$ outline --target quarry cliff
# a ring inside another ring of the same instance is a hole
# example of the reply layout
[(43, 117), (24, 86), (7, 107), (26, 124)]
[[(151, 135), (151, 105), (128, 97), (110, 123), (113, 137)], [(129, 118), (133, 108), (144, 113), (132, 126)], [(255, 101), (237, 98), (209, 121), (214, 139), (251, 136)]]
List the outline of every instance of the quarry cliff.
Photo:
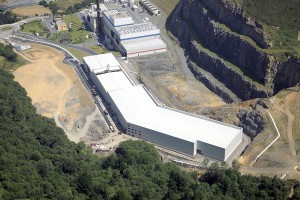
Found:
[(300, 60), (297, 56), (287, 52), (271, 51), (272, 41), (266, 39), (266, 32), (259, 21), (246, 15), (242, 7), (234, 0), (181, 0), (169, 17), (166, 24), (167, 28), (185, 50), (188, 58), (188, 66), (194, 74), (196, 78), (203, 82), (207, 87), (214, 91), (226, 101), (231, 102), (256, 98), (262, 98), (271, 96), (284, 88), (291, 87), (300, 82)]

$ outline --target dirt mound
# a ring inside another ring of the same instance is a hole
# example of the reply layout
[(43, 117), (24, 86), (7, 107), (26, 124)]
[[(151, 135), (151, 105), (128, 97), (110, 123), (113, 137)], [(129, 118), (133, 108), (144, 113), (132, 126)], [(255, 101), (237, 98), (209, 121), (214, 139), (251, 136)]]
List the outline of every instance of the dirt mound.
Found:
[[(57, 50), (46, 46), (35, 44), (31, 44), (32, 48), (21, 53), (24, 58), (30, 62), (30, 63), (23, 66), (14, 72), (15, 78), (26, 90), (36, 108), (38, 113), (47, 117), (56, 119), (57, 124), (63, 128), (72, 141), (78, 142), (81, 138), (73, 137), (75, 129), (78, 134), (83, 128), (85, 123), (78, 123), (79, 119), (86, 123), (86, 118), (95, 108), (93, 102), (81, 82), (78, 78), (74, 69), (68, 65), (63, 64), (64, 54)], [(83, 137), (85, 133), (81, 133), (82, 137)]]

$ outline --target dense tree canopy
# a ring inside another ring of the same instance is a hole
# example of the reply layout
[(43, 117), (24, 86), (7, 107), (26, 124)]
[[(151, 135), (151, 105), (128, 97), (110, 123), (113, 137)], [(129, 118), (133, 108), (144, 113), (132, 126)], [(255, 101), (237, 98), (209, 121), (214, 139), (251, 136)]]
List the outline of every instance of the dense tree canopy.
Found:
[(57, 199), (61, 200), (70, 199), (156, 199), (221, 199), (289, 199), (290, 188), (294, 185), (294, 196), (290, 199), (298, 199), (300, 192), (299, 182), (286, 182), (277, 178), (242, 176), (238, 171), (231, 169), (224, 170), (217, 167), (211, 167), (205, 175), (200, 176), (195, 173), (186, 173), (172, 163), (163, 164), (154, 146), (141, 141), (128, 141), (123, 143), (117, 148), (116, 153), (106, 158), (98, 158), (82, 143), (76, 144), (68, 140), (62, 129), (56, 127), (54, 120), (38, 115), (30, 100), (26, 95), (26, 91), (17, 83), (13, 79), (13, 75), (0, 69), (0, 195), (0, 199)]
[(13, 51), (13, 47), (9, 45), (5, 45), (0, 43), (0, 56), (2, 56), (7, 60), (11, 62), (16, 62), (17, 60), (17, 54)]
[(6, 24), (10, 24), (18, 21), (18, 19), (16, 15), (9, 11), (5, 11), (7, 12), (0, 12), (0, 25)]

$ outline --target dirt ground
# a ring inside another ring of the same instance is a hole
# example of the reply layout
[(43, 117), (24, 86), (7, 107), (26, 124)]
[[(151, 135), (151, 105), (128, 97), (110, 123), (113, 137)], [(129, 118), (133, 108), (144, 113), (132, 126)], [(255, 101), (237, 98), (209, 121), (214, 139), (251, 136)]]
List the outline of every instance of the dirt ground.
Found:
[[(300, 94), (300, 87), (296, 86), (282, 91), (270, 98), (262, 99), (260, 100), (266, 104), (267, 108), (260, 108), (258, 111), (263, 115), (264, 121), (264, 129), (261, 133), (257, 135), (245, 151), (242, 156), (240, 156), (238, 160), (242, 165), (241, 172), (245, 174), (250, 174), (259, 176), (264, 175), (270, 176), (272, 177), (276, 175), (280, 177), (288, 171), (288, 175), (284, 179), (300, 179), (300, 171), (298, 170), (300, 166), (300, 156), (299, 152), (300, 148), (300, 108), (299, 104)], [(248, 109), (255, 100), (252, 100), (239, 103), (230, 104), (219, 108), (223, 112), (216, 114), (225, 122), (230, 122), (235, 121), (236, 124), (238, 120), (236, 116), (240, 109)], [(274, 119), (274, 121), (280, 133), (279, 139), (268, 148), (255, 162), (255, 159), (278, 135), (275, 128), (268, 113), (270, 113)]]
[(64, 55), (63, 53), (50, 47), (36, 44), (31, 44), (33, 48), (20, 53), (30, 63), (21, 67), (14, 72), (15, 80), (19, 82), (26, 90), (34, 105), (37, 109), (37, 112), (42, 115), (47, 117), (54, 118), (57, 124), (64, 129), (68, 137), (71, 141), (78, 142), (82, 140), (91, 131), (90, 127), (94, 124), (94, 131), (99, 135), (103, 134), (107, 129), (101, 118), (97, 108), (96, 110), (93, 102), (81, 82), (78, 78), (74, 69), (70, 66), (63, 63)]
[(249, 165), (254, 158), (272, 141), (277, 137), (277, 133), (271, 121), (269, 116), (266, 115), (267, 112), (271, 113), (281, 135), (279, 139), (258, 159), (254, 166), (259, 167), (277, 167), (281, 168), (288, 167), (294, 168), (300, 160), (299, 150), (300, 144), (300, 123), (300, 108), (297, 102), (300, 98), (300, 87), (295, 87), (282, 91), (273, 97), (264, 100), (266, 104), (271, 108), (265, 111), (265, 119), (267, 119), (267, 123), (265, 125), (265, 129), (260, 135), (255, 138), (250, 147), (244, 154), (242, 160), (244, 164)]
[(52, 14), (52, 13), (49, 9), (44, 7), (45, 6), (37, 5), (32, 5), (34, 6), (29, 6), (16, 8), (12, 10), (12, 12), (18, 15), (23, 16), (33, 16), (37, 14), (40, 16), (44, 15), (45, 13)]
[(156, 58), (148, 59), (147, 57), (143, 58), (133, 59), (131, 61), (140, 75), (141, 82), (145, 84), (148, 89), (161, 101), (168, 106), (189, 112), (194, 112), (202, 108), (207, 107), (212, 107), (216, 106), (225, 105), (224, 101), (219, 97), (208, 89), (202, 83), (195, 79), (191, 72), (180, 64), (172, 57), (168, 58), (168, 56), (160, 55), (161, 58)]

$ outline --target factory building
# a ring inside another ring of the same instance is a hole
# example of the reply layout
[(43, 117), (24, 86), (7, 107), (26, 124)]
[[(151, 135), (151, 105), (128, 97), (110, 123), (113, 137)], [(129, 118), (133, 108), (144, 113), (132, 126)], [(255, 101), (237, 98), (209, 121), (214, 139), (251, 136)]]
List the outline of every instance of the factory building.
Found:
[(223, 123), (207, 118), (158, 105), (153, 96), (143, 85), (135, 85), (123, 69), (112, 53), (93, 56), (84, 57), (84, 68), (89, 74), (100, 93), (110, 105), (113, 111), (116, 115), (125, 132), (130, 135), (166, 148), (193, 156), (198, 153), (225, 162), (242, 141), (242, 128)]
[(166, 45), (164, 41), (160, 37), (160, 30), (154, 25), (150, 22), (135, 24), (133, 19), (131, 15), (126, 11), (122, 12), (115, 10), (110, 10), (103, 12), (103, 20), (104, 32), (117, 49), (125, 56), (130, 57), (166, 52)]

